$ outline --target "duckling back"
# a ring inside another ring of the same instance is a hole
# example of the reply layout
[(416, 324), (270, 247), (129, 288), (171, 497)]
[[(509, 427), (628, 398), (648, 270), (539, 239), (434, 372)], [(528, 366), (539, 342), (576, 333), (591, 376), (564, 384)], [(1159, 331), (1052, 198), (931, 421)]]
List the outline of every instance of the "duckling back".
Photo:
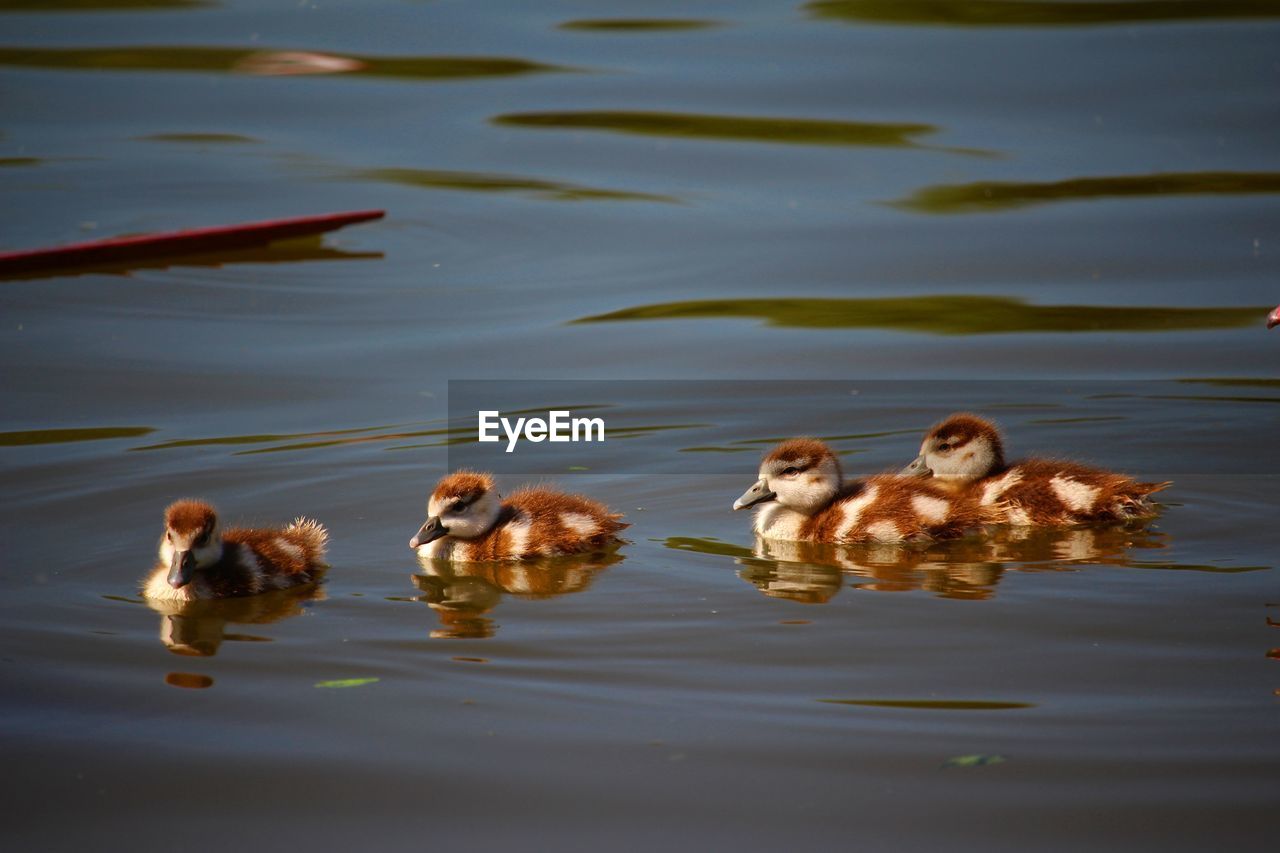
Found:
[(1022, 526), (1065, 526), (1084, 523), (1119, 522), (1149, 518), (1157, 513), (1148, 499), (1149, 495), (1167, 488), (1171, 483), (1139, 482), (1125, 475), (1066, 461), (1046, 459), (1030, 459), (1015, 463), (1006, 470), (974, 483), (971, 491), (982, 506), (997, 509), (1004, 523)]
[(440, 545), (427, 556), (464, 561), (501, 561), (592, 552), (607, 548), (615, 540), (616, 534), (629, 525), (621, 521), (622, 515), (610, 512), (604, 505), (580, 495), (559, 492), (542, 487), (528, 487), (512, 493), (504, 502), (497, 521), (485, 535), (470, 540), (448, 537), (431, 542), (430, 546)]
[(983, 525), (1001, 520), (996, 508), (980, 506), (969, 494), (954, 495), (928, 485), (926, 481), (886, 474), (864, 478), (845, 484), (832, 502), (818, 513), (808, 516), (775, 504), (764, 504), (756, 516), (756, 532), (766, 538), (841, 544), (876, 542), (892, 543), (955, 538)]

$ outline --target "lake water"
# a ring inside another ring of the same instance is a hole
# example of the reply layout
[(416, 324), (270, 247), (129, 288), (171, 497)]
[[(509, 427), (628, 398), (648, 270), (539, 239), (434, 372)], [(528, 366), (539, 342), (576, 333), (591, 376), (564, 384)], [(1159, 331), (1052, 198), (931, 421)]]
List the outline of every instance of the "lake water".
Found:
[[(386, 208), (385, 220), (263, 250), (1, 281), (0, 741), (6, 761), (4, 836), (13, 849), (614, 849), (1271, 850), (1280, 791), (1280, 591), (1275, 572), (1280, 334), (1263, 327), (1280, 294), (1280, 2), (948, 0), (463, 3), (452, 0), (0, 0), (0, 250), (330, 211)], [(998, 418), (1015, 454), (1064, 455), (1173, 483), (1158, 520), (1138, 527), (1015, 535), (915, 549), (754, 548), (746, 514), (729, 512), (771, 440), (799, 433), (829, 437), (851, 472), (899, 467), (914, 457), (923, 429), (958, 408)], [(489, 465), (504, 488), (547, 479), (605, 500), (632, 523), (617, 554), (516, 567), (421, 567), (407, 547), (435, 478), (461, 463)], [(152, 564), (166, 502), (189, 495), (212, 499), (229, 522), (266, 525), (312, 514), (332, 530), (331, 568), (321, 588), (173, 612), (142, 603), (136, 583)], [(613, 431), (604, 444), (499, 448), (474, 444), (474, 410), (489, 400), (502, 410), (567, 406), (604, 417)]]

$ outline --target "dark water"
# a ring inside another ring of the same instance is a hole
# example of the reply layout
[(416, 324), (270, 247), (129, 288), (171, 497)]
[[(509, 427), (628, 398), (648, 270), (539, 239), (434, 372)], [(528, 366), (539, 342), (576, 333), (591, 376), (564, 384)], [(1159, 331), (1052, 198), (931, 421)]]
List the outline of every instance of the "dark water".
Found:
[[(1280, 794), (1280, 593), (1274, 572), (1279, 338), (1262, 327), (1280, 273), (1280, 3), (1266, 2), (515, 2), (164, 0), (0, 2), (0, 249), (346, 209), (387, 208), (387, 219), (314, 239), (232, 254), (0, 282), (1, 391), (0, 739), (6, 760), (4, 837), (18, 849), (410, 849), (789, 848), (1271, 849)], [(910, 460), (926, 425), (960, 407), (999, 417), (1017, 453), (1062, 454), (1174, 483), (1154, 524), (902, 549), (753, 548), (745, 515), (728, 512), (770, 440), (799, 433), (829, 436), (850, 470), (878, 470)], [(475, 380), (505, 380), (497, 407), (579, 405), (618, 426), (606, 444), (493, 462), (504, 488), (551, 475), (628, 513), (628, 543), (615, 554), (515, 567), (420, 566), (406, 547), (433, 479), (470, 456), (464, 406), (488, 393)], [(212, 498), (232, 522), (271, 523), (310, 513), (332, 529), (331, 569), (321, 589), (173, 611), (140, 603), (135, 582), (150, 567), (166, 501), (191, 494)]]

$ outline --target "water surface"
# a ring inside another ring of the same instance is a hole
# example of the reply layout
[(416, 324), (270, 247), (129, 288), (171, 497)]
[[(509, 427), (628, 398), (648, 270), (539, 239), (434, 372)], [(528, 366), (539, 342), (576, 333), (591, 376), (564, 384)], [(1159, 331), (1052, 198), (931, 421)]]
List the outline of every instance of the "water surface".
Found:
[[(406, 849), (654, 849), (1271, 849), (1280, 783), (1280, 598), (1275, 579), (1277, 348), (1263, 318), (1280, 298), (1278, 3), (1246, 2), (547, 2), (68, 0), (0, 3), (0, 250), (339, 210), (386, 208), (386, 220), (265, 249), (0, 279), (0, 555), (6, 839), (20, 849)], [(1061, 455), (1173, 483), (1152, 524), (1015, 534), (903, 550), (757, 543), (733, 503), (771, 442), (797, 433), (827, 437), (851, 473), (897, 468), (915, 456), (923, 429), (958, 408), (987, 412), (1007, 429), (1012, 455)], [(521, 566), (423, 566), (407, 548), (435, 478), (462, 463), (495, 467), (502, 489), (548, 480), (604, 499), (632, 522), (617, 553)], [(331, 567), (319, 588), (185, 609), (142, 602), (136, 582), (151, 567), (166, 502), (195, 494), (215, 501), (228, 523), (271, 524), (313, 514), (332, 530)], [(567, 406), (607, 418), (609, 440), (504, 460), (476, 442), (468, 411), (488, 399), (508, 413)]]

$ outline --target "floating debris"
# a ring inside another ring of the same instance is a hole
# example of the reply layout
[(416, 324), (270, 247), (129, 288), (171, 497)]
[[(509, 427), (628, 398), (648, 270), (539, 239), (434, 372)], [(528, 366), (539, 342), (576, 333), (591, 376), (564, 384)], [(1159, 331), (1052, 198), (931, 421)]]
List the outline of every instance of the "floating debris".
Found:
[(317, 682), (314, 686), (318, 688), (349, 688), (362, 686), (380, 681), (378, 677), (371, 677), (367, 678), (356, 678), (332, 680)]
[(969, 768), (986, 766), (1004, 763), (1008, 760), (1004, 756), (996, 754), (973, 754), (950, 757), (943, 764), (941, 769), (956, 768)]

